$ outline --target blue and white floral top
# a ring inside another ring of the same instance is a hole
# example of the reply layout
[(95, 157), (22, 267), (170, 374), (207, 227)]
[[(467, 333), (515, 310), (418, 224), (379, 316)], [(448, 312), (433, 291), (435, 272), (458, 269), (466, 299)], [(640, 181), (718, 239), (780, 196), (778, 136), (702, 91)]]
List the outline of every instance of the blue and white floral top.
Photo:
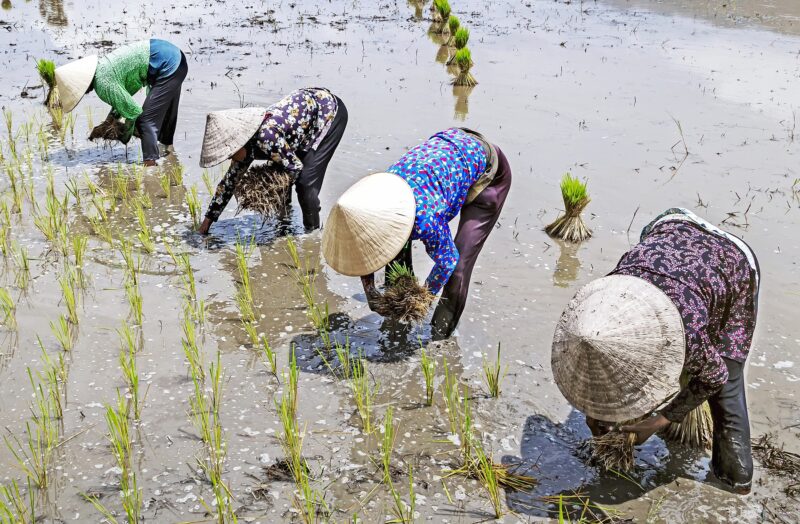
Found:
[(411, 149), (386, 171), (404, 178), (413, 190), (416, 203), (416, 218), (410, 239), (422, 241), (428, 254), (436, 264), (427, 279), (426, 284), (432, 293), (437, 294), (451, 277), (459, 259), (459, 254), (450, 231), (449, 222), (461, 211), (470, 188), (483, 174), (487, 166), (487, 157), (482, 143), (476, 138), (457, 128), (451, 128), (434, 135), (425, 142)]

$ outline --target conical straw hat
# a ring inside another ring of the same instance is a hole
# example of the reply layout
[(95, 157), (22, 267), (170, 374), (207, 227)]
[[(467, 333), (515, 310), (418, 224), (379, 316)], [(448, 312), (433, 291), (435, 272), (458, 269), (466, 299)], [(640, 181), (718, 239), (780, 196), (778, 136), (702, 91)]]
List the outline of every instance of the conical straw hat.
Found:
[(363, 276), (374, 272), (389, 263), (400, 251), (409, 238), (415, 221), (416, 207), (413, 191), (406, 181), (392, 173), (377, 173), (365, 177), (352, 186), (341, 196), (332, 209), (324, 228), (322, 243), (323, 253), (328, 264), (339, 273), (350, 276)]
[(610, 422), (622, 422), (638, 418), (652, 412), (672, 394), (679, 390), (679, 380), (685, 358), (685, 340), (682, 320), (676, 306), (660, 289), (645, 280), (633, 276), (611, 275), (594, 281), (581, 288), (566, 308), (556, 328), (552, 348), (551, 363), (555, 381), (562, 393), (572, 405), (594, 419)]
[(229, 158), (255, 135), (263, 121), (266, 113), (266, 108), (260, 107), (248, 107), (246, 108), (215, 111), (208, 114), (202, 148), (200, 167), (210, 167), (218, 164)]
[(70, 62), (55, 69), (55, 78), (61, 104), (62, 108), (65, 113), (72, 111), (77, 105), (85, 94), (94, 77), (98, 61), (97, 55), (91, 55), (80, 59)]

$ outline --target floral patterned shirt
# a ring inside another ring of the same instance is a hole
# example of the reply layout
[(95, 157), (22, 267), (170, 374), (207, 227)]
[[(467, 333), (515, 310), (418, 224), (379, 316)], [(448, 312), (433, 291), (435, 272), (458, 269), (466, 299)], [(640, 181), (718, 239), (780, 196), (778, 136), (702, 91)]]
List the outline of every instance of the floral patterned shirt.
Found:
[(304, 153), (317, 147), (329, 129), (338, 109), (338, 103), (336, 97), (326, 89), (312, 88), (305, 88), (294, 91), (278, 102), (267, 108), (263, 122), (256, 133), (245, 146), (246, 156), (242, 162), (232, 161), (227, 173), (220, 182), (208, 208), (206, 215), (212, 222), (216, 221), (230, 200), (238, 180), (247, 170), (254, 160), (263, 160), (269, 166), (280, 168), (293, 174), (296, 180), (303, 168), (302, 157)]
[(753, 268), (744, 253), (730, 240), (709, 232), (694, 223), (683, 220), (668, 220), (655, 225), (638, 244), (623, 256), (612, 273), (639, 277), (655, 285), (671, 298), (682, 317), (686, 342), (684, 372), (688, 377), (688, 383), (661, 413), (672, 422), (680, 422), (686, 414), (718, 391), (728, 381), (728, 370), (723, 358), (744, 362), (748, 355), (755, 327), (757, 308), (757, 270)]
[(450, 231), (449, 222), (460, 212), (470, 188), (486, 170), (487, 162), (486, 153), (482, 144), (478, 139), (457, 128), (452, 128), (436, 134), (423, 143), (411, 149), (387, 170), (404, 178), (413, 190), (416, 203), (416, 217), (411, 236), (412, 240), (421, 240), (435, 265), (427, 279), (426, 284), (432, 293), (437, 294), (450, 278), (460, 258)]

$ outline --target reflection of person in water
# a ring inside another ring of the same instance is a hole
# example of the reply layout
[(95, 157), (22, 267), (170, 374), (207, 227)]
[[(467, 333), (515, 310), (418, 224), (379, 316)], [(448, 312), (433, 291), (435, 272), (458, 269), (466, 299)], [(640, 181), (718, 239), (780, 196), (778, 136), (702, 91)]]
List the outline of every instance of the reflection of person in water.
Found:
[[(720, 230), (684, 209), (669, 209), (645, 228), (639, 244), (624, 255), (609, 276), (596, 280), (580, 290), (565, 311), (557, 327), (553, 344), (552, 365), (556, 383), (569, 402), (586, 414), (588, 427), (596, 434), (610, 430), (610, 423), (619, 423), (651, 414), (638, 423), (622, 426), (619, 430), (635, 433), (640, 444), (672, 422), (680, 423), (689, 412), (708, 400), (713, 418), (713, 448), (711, 468), (718, 479), (742, 495), (750, 490), (753, 470), (743, 371), (756, 323), (759, 271), (754, 254), (743, 241)], [(688, 379), (684, 388), (680, 387), (682, 372)]]
[[(451, 336), (465, 307), (472, 271), (483, 245), (498, 219), (511, 184), (511, 170), (504, 154), (480, 135), (471, 131), (452, 128), (436, 134), (425, 142), (409, 151), (384, 173), (370, 175), (352, 186), (339, 200), (331, 212), (323, 237), (323, 250), (328, 265), (342, 274), (361, 277), (370, 308), (374, 310), (380, 294), (375, 287), (374, 272), (395, 260), (411, 268), (411, 240), (421, 240), (435, 265), (425, 283), (432, 294), (443, 293), (432, 319), (432, 336), (439, 339)], [(459, 213), (460, 219), (455, 239), (451, 235), (449, 223)]]
[(349, 118), (343, 101), (326, 89), (307, 88), (294, 91), (268, 108), (247, 108), (213, 112), (208, 115), (201, 157), (201, 167), (210, 167), (231, 158), (231, 164), (209, 205), (199, 233), (206, 234), (228, 204), (239, 179), (245, 174), (252, 163), (257, 160), (290, 173), (293, 177), (306, 231), (311, 231), (320, 228), (320, 204), (319, 195), (328, 165), (344, 133)]
[[(125, 118), (124, 134), (118, 138), (126, 144), (137, 130), (141, 139), (144, 165), (154, 166), (160, 156), (159, 143), (168, 148), (172, 147), (178, 116), (181, 88), (188, 71), (186, 58), (181, 50), (166, 40), (151, 39), (125, 45), (102, 57), (91, 55), (56, 68), (55, 75), (63, 110), (68, 113), (73, 110), (85, 94), (94, 90), (98, 97), (113, 108), (108, 118)], [(141, 107), (132, 96), (147, 86), (147, 96)]]

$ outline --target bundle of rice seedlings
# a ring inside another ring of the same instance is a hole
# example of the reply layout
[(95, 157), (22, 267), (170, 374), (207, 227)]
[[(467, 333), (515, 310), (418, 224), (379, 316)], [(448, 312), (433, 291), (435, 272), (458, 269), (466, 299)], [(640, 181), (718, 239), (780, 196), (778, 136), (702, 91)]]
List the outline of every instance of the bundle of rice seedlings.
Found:
[(389, 268), (386, 276), (387, 288), (376, 303), (376, 312), (382, 316), (408, 323), (419, 323), (425, 320), (435, 297), (426, 286), (420, 284), (411, 269), (400, 263), (392, 263)]
[(634, 447), (637, 436), (633, 433), (625, 433), (617, 431), (612, 431), (602, 435), (593, 437), (582, 444), (579, 451), (589, 464), (606, 471), (628, 472), (634, 467)]
[(450, 58), (447, 63), (447, 65), (455, 65), (455, 58), (458, 50), (464, 49), (467, 45), (469, 40), (470, 33), (467, 27), (461, 26), (455, 32), (452, 36), (453, 45), (457, 51)]
[(473, 63), (471, 59), (471, 54), (469, 49), (465, 47), (457, 51), (455, 55), (455, 64), (459, 67), (459, 72), (452, 85), (470, 87), (477, 85), (477, 81), (470, 72)]
[(592, 233), (583, 220), (581, 214), (590, 201), (586, 187), (586, 183), (566, 172), (561, 182), (561, 188), (562, 196), (565, 207), (565, 213), (561, 215), (544, 229), (550, 236), (570, 242), (580, 242), (591, 237)]
[(37, 70), (44, 84), (47, 88), (46, 98), (44, 103), (49, 107), (60, 107), (60, 102), (58, 98), (58, 92), (55, 79), (55, 65), (53, 61), (45, 59), (39, 59), (36, 64)]
[(234, 190), (238, 205), (238, 211), (245, 209), (257, 212), (265, 218), (281, 215), (287, 211), (290, 200), (290, 192), (294, 178), (288, 173), (262, 164), (250, 167), (238, 182)]
[[(688, 413), (680, 423), (671, 423), (662, 433), (662, 437), (667, 440), (679, 443), (693, 449), (703, 449), (708, 450), (712, 448), (713, 432), (713, 422), (709, 404), (705, 402)], [(682, 387), (686, 387), (689, 379), (688, 375), (682, 374), (680, 382)]]
[(434, 24), (437, 24), (438, 32), (443, 35), (447, 30), (447, 22), (451, 13), (451, 8), (448, 0), (434, 0), (433, 4), (436, 10), (433, 18)]
[(455, 35), (460, 25), (460, 21), (456, 15), (450, 15), (447, 21), (448, 31), (450, 36), (447, 42), (447, 46), (454, 47), (455, 45)]
[(126, 128), (124, 120), (115, 118), (111, 114), (102, 122), (93, 128), (88, 138), (92, 141), (98, 140), (102, 140), (107, 143), (120, 140), (125, 134)]

